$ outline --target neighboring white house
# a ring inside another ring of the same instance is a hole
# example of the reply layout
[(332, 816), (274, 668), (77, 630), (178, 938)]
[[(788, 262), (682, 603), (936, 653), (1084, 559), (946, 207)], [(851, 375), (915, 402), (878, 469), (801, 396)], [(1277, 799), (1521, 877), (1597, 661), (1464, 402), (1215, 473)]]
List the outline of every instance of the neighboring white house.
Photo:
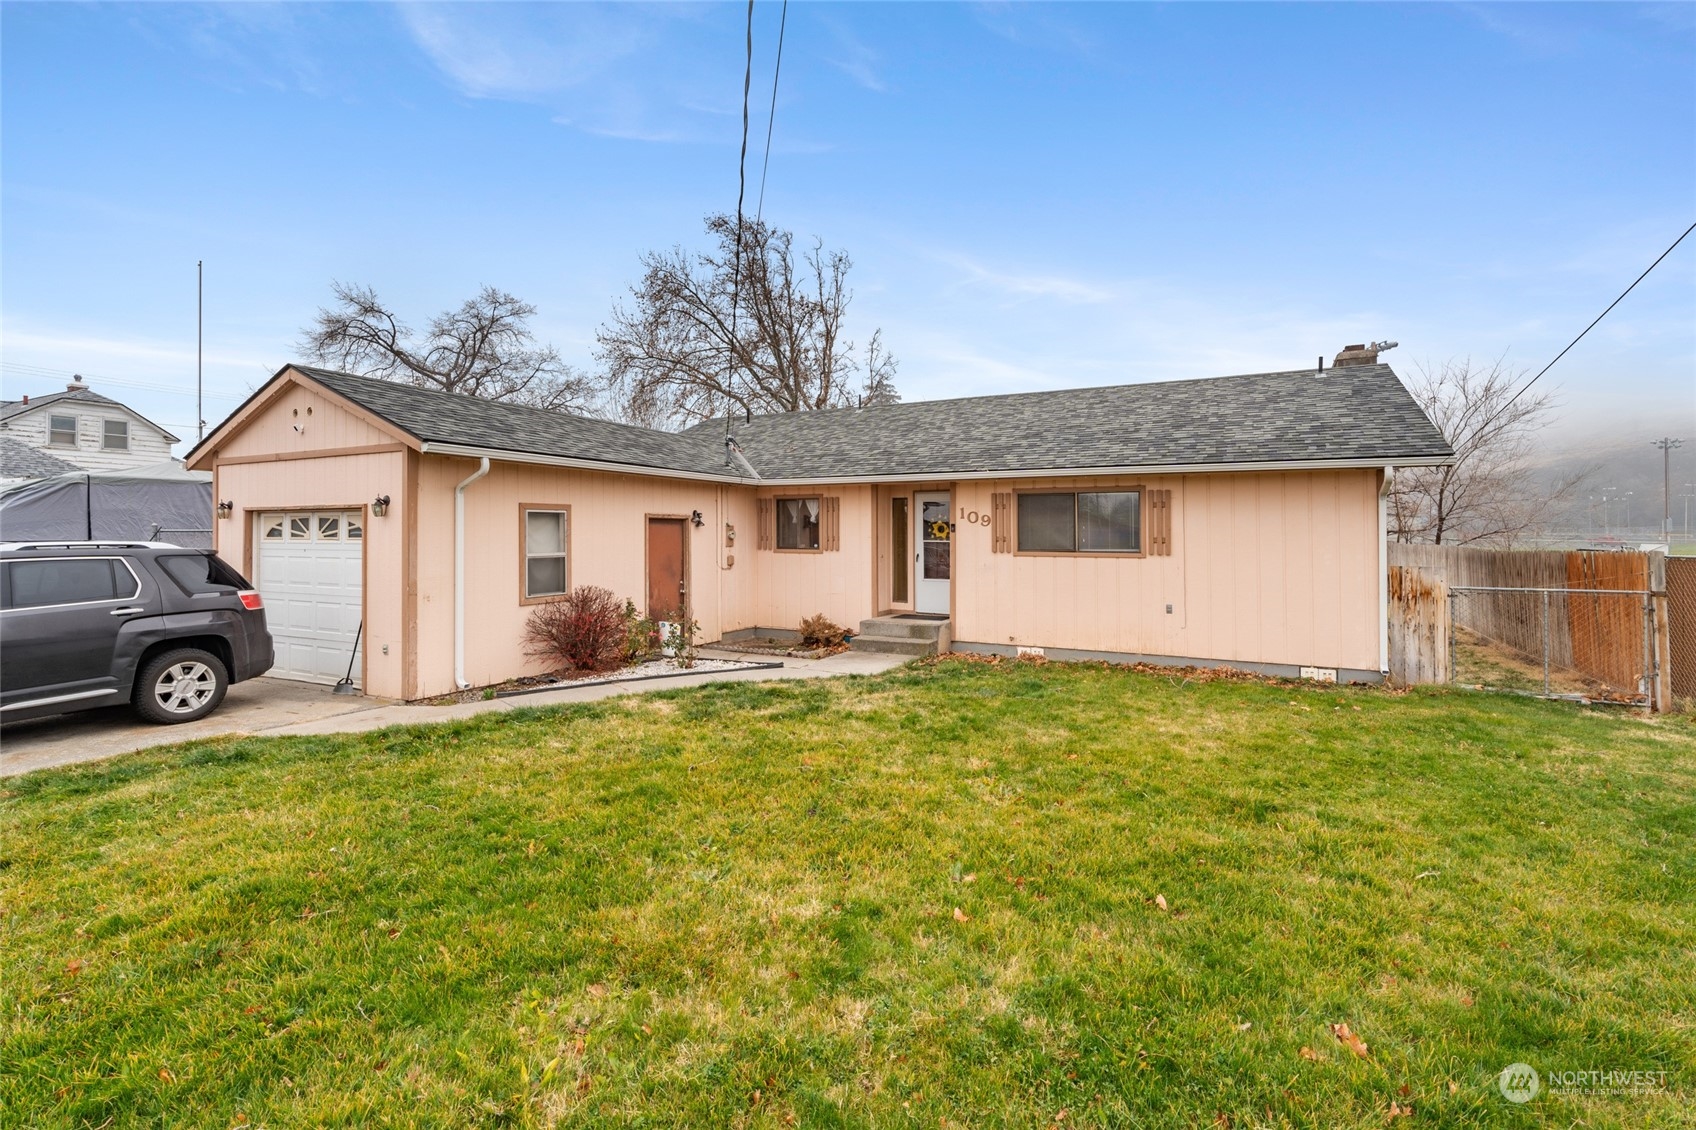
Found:
[(79, 468), (92, 471), (112, 471), (161, 463), (171, 458), (171, 446), (178, 438), (126, 406), (91, 390), (79, 375), (61, 392), (0, 402), (0, 436)]

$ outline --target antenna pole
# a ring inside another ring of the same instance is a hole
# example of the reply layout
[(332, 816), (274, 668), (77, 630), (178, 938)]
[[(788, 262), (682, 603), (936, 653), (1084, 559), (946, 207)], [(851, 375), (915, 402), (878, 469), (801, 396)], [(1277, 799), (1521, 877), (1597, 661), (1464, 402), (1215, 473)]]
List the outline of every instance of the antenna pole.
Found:
[(203, 382), (203, 260), (198, 260), (197, 265), (197, 391), (196, 411), (197, 425), (197, 443), (204, 439)]

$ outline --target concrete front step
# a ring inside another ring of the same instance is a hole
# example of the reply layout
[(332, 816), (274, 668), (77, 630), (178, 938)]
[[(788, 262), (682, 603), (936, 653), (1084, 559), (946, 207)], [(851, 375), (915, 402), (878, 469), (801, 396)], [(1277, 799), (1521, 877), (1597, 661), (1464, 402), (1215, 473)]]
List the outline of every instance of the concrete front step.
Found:
[(852, 639), (851, 645), (855, 650), (878, 653), (917, 656), (928, 656), (948, 651), (951, 643), (950, 621), (944, 620), (917, 620), (892, 617), (878, 617), (862, 621), (860, 633)]
[(900, 637), (928, 640), (938, 639), (949, 627), (950, 622), (946, 620), (903, 619), (892, 616), (882, 616), (860, 621), (860, 635)]

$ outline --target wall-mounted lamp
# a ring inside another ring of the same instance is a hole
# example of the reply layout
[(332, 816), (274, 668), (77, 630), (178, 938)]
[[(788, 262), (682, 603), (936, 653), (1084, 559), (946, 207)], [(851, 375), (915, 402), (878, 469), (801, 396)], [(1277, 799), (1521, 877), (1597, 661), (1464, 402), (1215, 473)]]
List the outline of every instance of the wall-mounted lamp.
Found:
[(233, 501), (225, 500), (217, 503), (216, 510), (218, 519), (227, 519), (231, 517), (233, 513), (234, 505)]
[(372, 514), (377, 517), (383, 517), (387, 515), (390, 504), (390, 496), (385, 494), (376, 497), (373, 502), (372, 509)]
[(705, 523), (702, 513), (698, 510), (693, 510), (691, 517), (691, 521), (694, 526), (698, 528), (703, 527)]

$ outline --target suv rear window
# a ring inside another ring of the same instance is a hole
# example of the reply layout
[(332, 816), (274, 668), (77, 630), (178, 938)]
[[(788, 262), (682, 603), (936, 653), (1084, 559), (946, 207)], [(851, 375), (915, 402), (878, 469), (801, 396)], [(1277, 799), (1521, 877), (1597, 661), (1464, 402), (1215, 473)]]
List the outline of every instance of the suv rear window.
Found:
[(13, 560), (5, 563), (6, 577), (4, 608), (24, 608), (130, 599), (138, 595), (139, 587), (134, 576), (121, 560), (106, 558), (50, 559)]
[(212, 554), (160, 556), (157, 560), (166, 573), (189, 595), (222, 594), (252, 588), (246, 580), (217, 556)]

